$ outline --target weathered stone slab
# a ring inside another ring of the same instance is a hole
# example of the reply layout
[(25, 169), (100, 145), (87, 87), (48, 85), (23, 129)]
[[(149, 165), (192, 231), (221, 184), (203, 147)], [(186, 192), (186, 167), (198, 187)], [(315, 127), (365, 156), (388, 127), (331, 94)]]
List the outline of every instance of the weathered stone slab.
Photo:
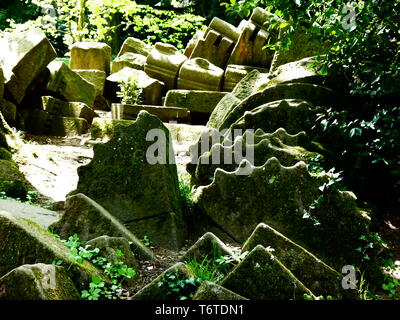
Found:
[(109, 101), (102, 95), (98, 95), (95, 100), (93, 107), (94, 110), (105, 111), (110, 111), (111, 109)]
[(179, 72), (178, 83), (178, 89), (196, 90), (213, 91), (220, 91), (224, 74), (224, 70), (214, 65), (207, 60), (202, 58), (194, 58), (184, 62)]
[(127, 67), (139, 70), (144, 70), (144, 67), (147, 57), (143, 55), (130, 52), (128, 52), (115, 59), (112, 63), (112, 69), (111, 73), (115, 73), (121, 70), (126, 67)]
[(239, 37), (239, 32), (234, 26), (216, 17), (214, 17), (204, 35), (195, 40), (196, 42), (189, 57), (192, 59), (198, 57), (206, 59), (218, 67), (225, 68), (227, 62)]
[(314, 294), (287, 269), (274, 255), (274, 254), (259, 244), (246, 257), (221, 283), (222, 286), (242, 296), (252, 300), (304, 300), (304, 293), (316, 299)]
[[(216, 143), (211, 147), (210, 151), (203, 154), (198, 158), (196, 169), (192, 176), (192, 184), (199, 185), (208, 185), (213, 181), (215, 170), (219, 168), (229, 172), (236, 171), (240, 165), (235, 158), (237, 150), (241, 149), (244, 154), (251, 147), (253, 151), (253, 159), (248, 159), (255, 166), (263, 166), (271, 157), (276, 157), (282, 165), (289, 167), (294, 165), (300, 161), (305, 161), (319, 156), (322, 161), (323, 156), (315, 152), (311, 152), (303, 148), (311, 146), (304, 131), (294, 135), (290, 135), (283, 129), (281, 128), (272, 133), (265, 133), (262, 129), (257, 129), (254, 133), (243, 130), (242, 135), (238, 136), (233, 140), (233, 129), (226, 134), (221, 143)], [(219, 159), (219, 161), (213, 161), (213, 159)], [(268, 117), (266, 121), (268, 124)], [(230, 159), (229, 161), (224, 159)]]
[(349, 298), (355, 299), (354, 291), (350, 290), (344, 290), (340, 284), (344, 276), (326, 264), (307, 250), (292, 241), (268, 225), (261, 223), (256, 228), (250, 237), (246, 242), (241, 252), (250, 251), (258, 245), (273, 248), (272, 254), (280, 261), (308, 288), (317, 296), (331, 296), (335, 299)]
[(196, 46), (200, 39), (201, 39), (204, 37), (205, 33), (204, 31), (198, 30), (192, 38), (187, 45), (186, 49), (185, 47), (184, 55), (189, 58), (190, 58)]
[[(0, 181), (4, 182), (6, 181), (13, 182), (17, 182), (17, 184), (21, 184), (26, 185), (27, 182), (23, 174), (19, 171), (18, 166), (12, 159), (1, 159), (0, 162)], [(9, 154), (6, 149), (6, 154), (10, 155)]]
[(273, 21), (281, 20), (282, 22), (284, 21), (275, 15), (260, 7), (256, 7), (253, 11), (250, 17), (250, 21), (256, 25), (261, 28), (266, 28), (267, 25)]
[(37, 110), (20, 110), (25, 123), (25, 130), (30, 133), (35, 134), (39, 134), (59, 136), (72, 136), (81, 135), (87, 132), (89, 128), (89, 124), (86, 119), (73, 117), (60, 117), (51, 115), (45, 111)]
[(245, 99), (256, 93), (259, 86), (266, 82), (269, 78), (268, 74), (264, 74), (260, 73), (256, 70), (254, 70), (247, 75), (247, 76), (243, 78), (235, 88), (231, 94), (227, 94), (218, 104), (212, 113), (209, 121), (206, 125), (211, 128), (224, 129), (220, 126), (222, 126), (225, 118), (229, 116), (230, 112), (237, 106)]
[(186, 226), (180, 214), (176, 214), (172, 212), (172, 213), (163, 214), (153, 218), (143, 219), (129, 223), (126, 223), (128, 229), (140, 238), (143, 239), (146, 235), (151, 241), (152, 245), (174, 251), (178, 252), (183, 245), (186, 238)]
[(4, 117), (6, 119), (12, 122), (15, 121), (17, 113), (17, 106), (13, 103), (5, 99), (0, 98), (0, 110)]
[(330, 89), (322, 86), (306, 83), (291, 83), (287, 84), (280, 84), (271, 86), (248, 97), (230, 109), (224, 109), (230, 112), (225, 112), (221, 118), (224, 117), (221, 121), (218, 122), (220, 131), (222, 129), (228, 128), (248, 111), (250, 111), (257, 107), (274, 101), (292, 99), (303, 100), (308, 102), (315, 106), (331, 107), (347, 103), (345, 99), (337, 93)]
[[(105, 144), (97, 144), (94, 148), (94, 157), (91, 163), (78, 169), (79, 181), (77, 189), (74, 193), (83, 193), (90, 197), (101, 205), (113, 215), (125, 223), (132, 223), (147, 219), (159, 217), (161, 219), (166, 216), (175, 215), (176, 219), (181, 223), (181, 206), (176, 165), (174, 159), (174, 153), (168, 130), (158, 118), (145, 111), (141, 111), (135, 123), (128, 126), (116, 126), (112, 140)], [(165, 137), (165, 143), (157, 153), (154, 143), (158, 138), (162, 141)], [(152, 129), (154, 134), (165, 135), (163, 137), (155, 136), (148, 140), (147, 136)], [(142, 230), (145, 234), (153, 231), (151, 224), (148, 230)], [(96, 184), (92, 184), (95, 179)]]
[(206, 113), (212, 113), (215, 108), (222, 98), (228, 94), (225, 92), (205, 91), (195, 90), (170, 90), (167, 94), (164, 102), (164, 106), (173, 107), (184, 108), (190, 111)]
[[(309, 133), (314, 124), (318, 114), (321, 110), (321, 108), (316, 108), (311, 104), (303, 100), (289, 99), (278, 100), (264, 104), (250, 111), (245, 111), (244, 115), (237, 120), (230, 128), (232, 130), (239, 129), (243, 130), (251, 129), (255, 130), (260, 129), (266, 132), (273, 132), (280, 128), (284, 128), (290, 134), (296, 134), (302, 131)], [(293, 156), (295, 156), (295, 152), (293, 152)]]
[[(184, 144), (191, 143), (199, 139), (202, 133), (208, 129), (204, 126), (197, 126), (185, 124), (169, 123), (164, 123), (171, 135), (173, 140), (178, 144)], [(110, 138), (113, 136), (115, 128), (118, 124), (127, 125), (134, 123), (134, 120), (117, 120), (102, 118), (94, 118), (91, 128), (91, 135), (93, 139), (106, 138), (104, 139)]]
[(71, 56), (70, 65), (71, 69), (82, 69), (89, 70), (93, 69), (103, 71), (108, 75), (110, 72), (111, 55), (112, 53), (111, 47), (104, 43), (96, 42), (77, 42), (72, 45), (70, 55)]
[[(110, 98), (112, 96), (111, 92), (115, 94), (119, 89), (118, 84), (125, 82), (129, 80), (129, 78), (134, 78), (138, 80), (138, 84), (142, 90), (141, 100), (143, 104), (150, 105), (161, 105), (161, 98), (164, 91), (164, 83), (148, 76), (145, 72), (127, 67), (113, 74), (107, 78), (108, 94), (106, 93)], [(113, 100), (113, 97), (110, 99)]]
[(54, 61), (47, 66), (50, 72), (50, 76), (45, 89), (50, 91), (63, 97), (68, 101), (73, 102), (82, 102), (86, 104), (91, 107), (94, 103), (96, 96), (96, 87), (84, 79), (75, 72), (70, 69), (67, 65), (62, 62), (58, 61)]
[(0, 199), (0, 210), (9, 212), (13, 212), (14, 215), (23, 218), (28, 219), (38, 224), (42, 228), (46, 229), (52, 224), (58, 221), (61, 217), (59, 213), (45, 209), (35, 205), (26, 204), (16, 200), (10, 199)]
[(79, 263), (75, 260), (69, 258), (70, 249), (48, 232), (30, 220), (16, 216), (11, 213), (0, 211), (0, 237), (2, 240), (0, 244), (0, 277), (23, 264), (30, 264), (41, 263), (50, 264), (54, 261), (62, 260), (69, 267), (67, 272), (79, 290), (85, 288), (91, 280), (92, 274), (105, 279), (101, 272), (87, 261), (83, 263)]
[(133, 248), (142, 259), (154, 259), (152, 252), (147, 248), (128, 230), (114, 217), (105, 209), (88, 197), (83, 194), (77, 194), (67, 198), (65, 206), (65, 212), (59, 221), (49, 226), (49, 230), (51, 230), (65, 239), (76, 234), (77, 234), (82, 241), (88, 241), (106, 235), (112, 237), (122, 237), (131, 242)]
[(70, 117), (50, 117), (50, 126), (48, 131), (50, 135), (59, 136), (75, 136), (84, 134), (88, 132), (90, 126), (88, 122), (84, 118)]
[(0, 300), (74, 300), (80, 300), (80, 295), (72, 281), (63, 267), (49, 264), (40, 264), (27, 265), (27, 264), (14, 269), (2, 277), (0, 279)]
[(96, 96), (101, 95), (103, 95), (104, 91), (105, 81), (107, 76), (105, 72), (104, 71), (96, 70), (72, 70), (75, 72), (82, 77), (82, 78), (90, 83), (95, 86), (96, 90)]
[[(272, 72), (280, 66), (287, 63), (299, 60), (304, 58), (318, 55), (320, 51), (324, 48), (324, 45), (317, 41), (311, 39), (311, 32), (304, 28), (298, 28), (291, 36), (292, 42), (288, 50), (279, 50), (275, 52), (273, 59), (271, 63), (270, 71)], [(284, 31), (280, 30), (279, 38), (284, 35)]]
[[(132, 268), (136, 271), (139, 271), (139, 264), (131, 250), (130, 245), (127, 239), (123, 237), (112, 237), (104, 235), (91, 240), (86, 243), (94, 248), (100, 248), (99, 256), (104, 257), (110, 261), (114, 262), (119, 261), (124, 262), (122, 263)], [(122, 256), (118, 255), (117, 252), (118, 250), (122, 252)]]
[(214, 17), (210, 23), (210, 24), (207, 31), (212, 30), (213, 30), (235, 42), (238, 41), (238, 40), (240, 36), (239, 32), (236, 27), (235, 27), (229, 23), (217, 17)]
[(110, 138), (113, 136), (115, 129), (116, 126), (120, 124), (125, 125), (129, 125), (135, 122), (131, 120), (117, 120), (102, 118), (94, 118), (92, 123), (91, 130), (91, 135), (92, 139), (106, 138)]
[[(252, 167), (247, 175), (240, 175), (236, 172), (227, 172), (219, 169), (215, 171), (214, 180), (209, 186), (199, 187), (196, 197), (197, 202), (201, 209), (206, 214), (237, 241), (241, 242), (247, 239), (258, 224), (263, 222), (284, 234), (295, 242), (323, 258), (329, 258), (328, 263), (336, 263), (352, 264), (356, 253), (355, 249), (360, 245), (359, 237), (367, 232), (370, 219), (366, 213), (357, 207), (354, 194), (333, 189), (326, 195), (322, 187), (332, 178), (326, 173), (317, 175), (309, 173), (305, 164), (302, 161), (291, 167), (283, 167), (276, 158), (270, 158), (262, 167)], [(312, 206), (321, 196), (325, 199), (317, 206)], [(249, 163), (244, 160), (240, 167)]]
[(233, 301), (240, 300), (249, 300), (219, 285), (215, 283), (207, 281), (204, 281), (200, 286), (196, 293), (193, 297), (193, 300), (199, 300), (216, 301), (229, 300)]
[(26, 90), (31, 83), (46, 67), (57, 55), (53, 47), (41, 29), (32, 29), (24, 32), (5, 34), (3, 38), (0, 38), (0, 63), (2, 67), (5, 79), (5, 85), (10, 96), (18, 105), (22, 101)]
[(177, 84), (179, 71), (182, 65), (187, 59), (187, 57), (180, 53), (174, 46), (167, 44), (161, 43), (157, 43), (147, 58), (145, 66), (145, 72), (151, 77), (159, 80), (165, 83), (167, 91), (169, 90), (177, 88)]
[(269, 49), (263, 49), (271, 40), (271, 34), (252, 23), (248, 22), (244, 27), (242, 31), (239, 39), (228, 61), (228, 64), (239, 65), (246, 65), (264, 68), (269, 68), (271, 64), (273, 57), (273, 51)]
[(194, 245), (190, 247), (186, 253), (181, 257), (180, 261), (185, 262), (192, 260), (197, 260), (195, 261), (201, 262), (206, 256), (210, 259), (214, 260), (222, 256), (234, 256), (233, 252), (216, 236), (212, 232), (208, 232), (198, 239)]
[(192, 59), (200, 57), (205, 59), (217, 66), (223, 68), (225, 67), (235, 45), (234, 41), (228, 38), (213, 30), (208, 30), (204, 37), (199, 39), (190, 57)]
[(157, 116), (161, 121), (166, 122), (174, 121), (179, 122), (189, 122), (189, 113), (186, 109), (173, 107), (152, 106), (146, 105), (136, 105), (116, 104), (112, 104), (112, 115), (113, 119), (118, 120), (132, 120), (136, 119), (140, 112), (144, 110), (148, 112), (153, 115)]
[(310, 67), (310, 63), (317, 63), (313, 57), (309, 57), (301, 60), (296, 61), (285, 64), (280, 66), (270, 74), (270, 80), (261, 86), (258, 90), (262, 90), (267, 87), (279, 84), (292, 83), (309, 83), (313, 84), (322, 85), (325, 77), (319, 74)]
[(228, 65), (225, 72), (224, 79), (224, 85), (223, 90), (229, 92), (231, 92), (240, 81), (247, 75), (252, 71), (255, 70), (260, 71), (258, 72), (267, 74), (268, 73), (268, 69), (252, 67), (251, 66), (235, 65)]
[(133, 53), (139, 54), (147, 57), (150, 53), (152, 49), (153, 48), (149, 45), (140, 40), (135, 38), (129, 37), (124, 42), (118, 55), (118, 57), (120, 57), (126, 53), (130, 52)]
[(50, 96), (42, 96), (42, 106), (43, 110), (47, 112), (49, 115), (59, 117), (82, 118), (86, 120), (90, 124), (95, 116), (97, 116), (93, 109), (89, 107), (85, 104), (80, 102), (66, 102), (55, 98)]

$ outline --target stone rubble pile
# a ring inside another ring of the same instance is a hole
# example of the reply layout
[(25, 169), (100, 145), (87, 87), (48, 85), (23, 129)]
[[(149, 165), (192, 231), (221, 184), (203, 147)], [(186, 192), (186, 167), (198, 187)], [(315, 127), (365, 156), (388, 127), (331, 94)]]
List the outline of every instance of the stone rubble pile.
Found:
[[(358, 207), (356, 195), (333, 186), (335, 176), (326, 167), (314, 172), (311, 165), (321, 166), (330, 155), (329, 146), (321, 144), (314, 126), (319, 111), (348, 103), (347, 99), (324, 85), (325, 78), (307, 67), (319, 47), (307, 44), (307, 30), (296, 31), (293, 48), (287, 51), (261, 50), (266, 44), (282, 35), (269, 32), (266, 27), (275, 17), (258, 7), (249, 18), (235, 27), (215, 17), (205, 32), (197, 32), (183, 54), (171, 45), (158, 43), (153, 47), (133, 38), (128, 38), (111, 66), (111, 49), (102, 43), (76, 43), (71, 50), (71, 68), (60, 61), (54, 61), (55, 53), (47, 39), (38, 30), (2, 41), (6, 49), (0, 53), (0, 104), (2, 113), (11, 123), (22, 123), (29, 132), (61, 135), (80, 134), (91, 130), (93, 137), (109, 136), (109, 142), (95, 145), (93, 161), (78, 169), (79, 179), (78, 188), (68, 196), (62, 217), (47, 228), (64, 239), (75, 234), (81, 239), (99, 247), (112, 258), (116, 249), (125, 251), (128, 264), (136, 268), (143, 262), (158, 259), (139, 239), (148, 237), (155, 246), (179, 252), (188, 238), (198, 239), (175, 264), (134, 295), (133, 300), (166, 300), (174, 298), (162, 284), (172, 272), (177, 279), (189, 279), (194, 276), (189, 262), (230, 256), (226, 276), (213, 283), (206, 281), (192, 292), (192, 299), (221, 300), (266, 299), (288, 300), (331, 295), (336, 299), (355, 299), (357, 292), (343, 289), (341, 268), (346, 265), (358, 265), (361, 258), (357, 252), (361, 236), (368, 234), (371, 218), (369, 212)], [(86, 288), (93, 274), (108, 281), (91, 263), (79, 264), (71, 260), (66, 246), (41, 226), (21, 215), (0, 211), (0, 282), (0, 298), (53, 299), (77, 299), (77, 291)], [(162, 123), (172, 120), (188, 123), (195, 114), (207, 115), (207, 131), (200, 134), (193, 127), (191, 133), (200, 138), (191, 148), (193, 162), (187, 166), (195, 192), (190, 213), (186, 212), (180, 189), (171, 136), (180, 136), (179, 128)], [(115, 99), (118, 85), (135, 76), (142, 88), (142, 105), (119, 104)], [(53, 292), (42, 286), (47, 272), (56, 273), (58, 281)], [(27, 284), (28, 292), (11, 294), (9, 290), (18, 280)], [(98, 118), (95, 109), (107, 109), (110, 102), (114, 103), (111, 108), (112, 119)], [(147, 135), (152, 132), (163, 135), (160, 149), (154, 149), (154, 140)], [(221, 240), (222, 236), (235, 244), (244, 243), (236, 253)], [(254, 150), (254, 159), (248, 159), (243, 153), (237, 158), (237, 150)], [(70, 268), (50, 266), (55, 259), (65, 262)], [(213, 162), (214, 158), (236, 160), (229, 162)], [(2, 152), (4, 161), (8, 161), (9, 154)]]
[[(302, 48), (281, 53), (262, 48), (267, 43), (278, 39), (279, 34), (268, 31), (268, 26), (279, 18), (260, 8), (256, 8), (248, 20), (244, 20), (236, 27), (218, 18), (213, 19), (205, 32), (198, 31), (182, 53), (171, 44), (157, 43), (153, 46), (134, 38), (128, 38), (123, 44), (116, 58), (112, 61), (111, 47), (104, 43), (94, 42), (78, 42), (72, 45), (70, 52), (70, 66), (56, 59), (56, 52), (42, 31), (35, 29), (17, 34), (7, 34), (0, 39), (2, 50), (0, 54), (0, 108), (7, 121), (18, 129), (37, 134), (60, 135), (78, 135), (88, 132), (93, 119), (66, 112), (52, 113), (43, 108), (42, 97), (49, 96), (68, 103), (82, 103), (93, 110), (114, 111), (109, 116), (110, 126), (121, 120), (134, 120), (140, 110), (146, 110), (159, 117), (165, 122), (173, 121), (183, 123), (205, 124), (220, 99), (228, 95), (240, 81), (253, 70), (257, 70), (263, 75), (263, 79), (259, 85), (270, 86), (274, 84), (292, 82), (296, 78), (302, 78), (302, 82), (314, 81), (318, 76), (307, 68), (308, 60), (294, 65), (280, 66), (316, 54), (319, 46), (306, 44), (307, 34), (306, 30), (297, 33), (293, 46)], [(117, 95), (120, 85), (132, 78), (136, 79), (141, 90), (140, 104), (121, 107), (120, 99)], [(198, 99), (203, 93), (207, 95), (207, 99)], [(183, 101), (188, 100), (192, 101), (187, 106)]]

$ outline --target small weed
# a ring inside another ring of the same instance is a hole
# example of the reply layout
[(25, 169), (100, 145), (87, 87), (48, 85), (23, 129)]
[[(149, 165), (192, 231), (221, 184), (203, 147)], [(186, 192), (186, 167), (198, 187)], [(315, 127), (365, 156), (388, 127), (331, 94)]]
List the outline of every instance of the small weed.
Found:
[(142, 242), (146, 247), (150, 247), (151, 246), (151, 242), (148, 236), (146, 234), (142, 240)]
[(331, 200), (331, 196), (334, 191), (339, 190), (344, 191), (345, 189), (341, 184), (343, 177), (341, 176), (341, 172), (335, 172), (335, 167), (326, 172), (320, 168), (318, 165), (309, 170), (314, 170), (316, 174), (326, 174), (329, 178), (329, 180), (320, 186), (319, 190), (322, 194), (311, 203), (308, 208), (303, 210), (303, 219), (310, 219), (313, 223), (315, 227), (321, 225), (320, 221), (312, 215), (312, 211), (317, 210), (315, 209), (321, 208), (324, 203), (329, 203)]
[(389, 259), (381, 259), (381, 261), (385, 269), (384, 270), (386, 271), (384, 275), (384, 282), (381, 287), (387, 293), (390, 298), (396, 299), (400, 299), (400, 284), (398, 279), (392, 277), (391, 274), (394, 270), (395, 272), (397, 268), (394, 262), (391, 258), (387, 258)]
[(307, 161), (307, 169), (310, 173), (315, 174), (320, 174), (324, 172), (324, 169), (322, 165), (323, 161), (323, 157), (320, 155), (315, 155), (317, 156), (313, 157)]
[(355, 250), (362, 255), (362, 261), (370, 261), (371, 259), (370, 255), (371, 255), (374, 249), (379, 249), (377, 248), (382, 247), (386, 249), (389, 247), (388, 245), (381, 237), (378, 233), (372, 233), (367, 235), (363, 235), (358, 239), (361, 240), (364, 244), (360, 247)]
[(171, 297), (172, 299), (177, 300), (186, 300), (192, 297), (196, 291), (198, 287), (203, 281), (202, 279), (197, 279), (193, 277), (182, 279), (179, 274), (175, 271), (170, 271), (163, 275), (163, 280), (158, 282), (158, 287), (167, 289), (167, 295)]
[(224, 270), (228, 269), (232, 269), (234, 265), (235, 265), (241, 261), (247, 256), (249, 252), (247, 251), (246, 251), (242, 253), (240, 249), (236, 250), (233, 250), (233, 254), (232, 255), (228, 255), (222, 256), (216, 259), (216, 261)]
[(141, 103), (141, 99), (142, 89), (139, 85), (138, 83), (138, 79), (134, 77), (129, 77), (128, 80), (123, 82), (119, 84), (119, 89), (121, 90), (117, 92), (117, 97), (121, 98), (121, 103), (124, 104), (139, 104)]
[(192, 259), (186, 262), (186, 266), (191, 270), (194, 275), (196, 279), (200, 279), (204, 281), (216, 282), (222, 279), (225, 275), (223, 271), (225, 271), (224, 265), (217, 263), (217, 261), (213, 259), (209, 259), (207, 255), (206, 255), (203, 260), (199, 262), (197, 259)]
[[(122, 293), (122, 283), (127, 279), (134, 278), (137, 272), (119, 260), (111, 261), (106, 258), (99, 256), (100, 250), (99, 248), (94, 248), (81, 242), (77, 234), (75, 234), (66, 240), (62, 240), (58, 235), (53, 234), (56, 238), (65, 244), (70, 250), (68, 258), (81, 264), (88, 261), (103, 271), (106, 276), (111, 280), (111, 283), (107, 283), (97, 276), (92, 276), (91, 282), (88, 289), (81, 292), (81, 298), (89, 300), (98, 300), (102, 298), (116, 300)], [(120, 258), (123, 257), (123, 252), (119, 250), (115, 250), (116, 256)], [(63, 260), (56, 260), (52, 262), (55, 265), (61, 265)]]
[(195, 191), (195, 188), (191, 186), (190, 180), (191, 178), (189, 174), (185, 172), (179, 172), (179, 188), (180, 192), (181, 200), (185, 208), (190, 208), (193, 206), (193, 202), (192, 198)]
[(307, 294), (304, 294), (303, 299), (306, 300), (317, 300), (321, 301), (326, 300), (333, 300), (333, 297), (328, 295), (329, 296), (323, 297), (325, 296), (319, 296), (314, 299), (313, 297)]
[(31, 204), (35, 204), (38, 198), (38, 193), (35, 191), (30, 189), (24, 182), (20, 181), (5, 181), (0, 184), (0, 199), (11, 199), (19, 201), (24, 203)]

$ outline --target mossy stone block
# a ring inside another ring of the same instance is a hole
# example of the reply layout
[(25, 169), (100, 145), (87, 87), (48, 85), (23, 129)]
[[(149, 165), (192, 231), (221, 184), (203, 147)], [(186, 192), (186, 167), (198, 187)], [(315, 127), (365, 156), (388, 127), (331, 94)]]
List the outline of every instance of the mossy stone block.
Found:
[(224, 287), (246, 298), (254, 300), (303, 300), (305, 294), (314, 297), (316, 296), (301, 282), (268, 250), (260, 245), (258, 245), (247, 255), (245, 259), (224, 278), (220, 284)]
[(2, 277), (0, 279), (0, 300), (80, 300), (80, 295), (72, 281), (69, 277), (64, 267), (38, 263), (39, 264), (27, 265), (23, 265), (14, 269)]

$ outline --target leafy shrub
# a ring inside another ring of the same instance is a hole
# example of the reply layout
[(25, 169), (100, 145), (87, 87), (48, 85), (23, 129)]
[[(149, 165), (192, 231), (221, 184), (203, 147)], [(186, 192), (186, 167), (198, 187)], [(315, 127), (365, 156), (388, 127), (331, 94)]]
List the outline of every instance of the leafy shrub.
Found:
[(40, 8), (36, 5), (30, 0), (2, 0), (0, 6), (0, 30), (4, 30), (10, 26), (10, 20), (19, 23), (24, 23), (29, 20), (36, 19), (40, 12)]
[(205, 18), (192, 14), (178, 14), (173, 11), (167, 10), (162, 10), (154, 9), (150, 6), (138, 5), (127, 16), (126, 26), (124, 30), (129, 35), (141, 39), (148, 43), (162, 42), (171, 44), (175, 46), (179, 49), (183, 49), (197, 31), (205, 28), (204, 24)]
[[(205, 18), (189, 13), (179, 13), (169, 10), (159, 10), (147, 5), (138, 5), (135, 1), (125, 0), (45, 0), (32, 0), (34, 14), (27, 15), (21, 20), (15, 14), (10, 22), (3, 22), (4, 11), (0, 11), (0, 23), (4, 24), (12, 30), (26, 29), (35, 26), (43, 29), (60, 55), (63, 56), (68, 50), (68, 46), (78, 41), (96, 41), (105, 42), (112, 46), (114, 53), (118, 52), (123, 41), (128, 37), (136, 37), (148, 43), (165, 42), (174, 45), (179, 49), (183, 49), (196, 31), (204, 28)], [(47, 13), (42, 8), (52, 4), (55, 10)], [(11, 3), (7, 10), (11, 10)]]
[(127, 81), (123, 81), (123, 82), (119, 84), (119, 89), (121, 90), (117, 92), (117, 97), (121, 98), (121, 103), (124, 104), (140, 104), (142, 100), (141, 99), (142, 89), (139, 85), (138, 83), (138, 79), (134, 77), (129, 77)]

